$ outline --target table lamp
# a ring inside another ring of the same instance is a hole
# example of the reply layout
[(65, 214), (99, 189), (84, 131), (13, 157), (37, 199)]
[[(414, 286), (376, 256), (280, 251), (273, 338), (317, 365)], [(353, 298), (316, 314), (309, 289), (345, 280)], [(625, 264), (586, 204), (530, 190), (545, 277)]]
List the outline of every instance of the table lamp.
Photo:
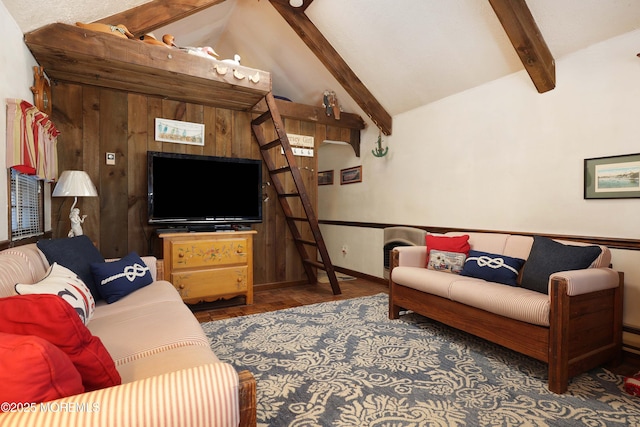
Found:
[(73, 170), (68, 170), (63, 172), (60, 176), (52, 194), (53, 197), (65, 197), (74, 196), (74, 201), (71, 207), (69, 216), (71, 223), (71, 228), (68, 234), (68, 237), (78, 236), (83, 234), (82, 225), (87, 215), (80, 216), (79, 210), (76, 206), (78, 197), (98, 197), (96, 188), (87, 173), (83, 171)]

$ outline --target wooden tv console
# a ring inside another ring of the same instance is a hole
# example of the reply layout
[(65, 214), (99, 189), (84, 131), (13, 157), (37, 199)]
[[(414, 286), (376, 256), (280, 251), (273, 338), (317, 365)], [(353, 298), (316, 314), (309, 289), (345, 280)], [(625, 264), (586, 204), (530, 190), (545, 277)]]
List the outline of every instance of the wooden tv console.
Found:
[(160, 235), (163, 241), (164, 277), (176, 287), (184, 302), (190, 304), (242, 296), (246, 296), (246, 304), (253, 304), (253, 236), (257, 231), (198, 232), (165, 233)]

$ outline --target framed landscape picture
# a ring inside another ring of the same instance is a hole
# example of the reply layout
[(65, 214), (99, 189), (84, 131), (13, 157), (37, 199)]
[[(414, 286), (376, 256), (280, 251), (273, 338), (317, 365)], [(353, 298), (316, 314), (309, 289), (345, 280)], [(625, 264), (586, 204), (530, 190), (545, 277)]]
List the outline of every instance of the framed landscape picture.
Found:
[(362, 166), (353, 167), (340, 170), (341, 172), (340, 181), (341, 185), (346, 184), (356, 183), (362, 181)]
[(318, 174), (318, 185), (333, 185), (334, 181), (334, 171), (332, 170), (328, 170), (324, 171), (319, 171)]
[(635, 154), (585, 159), (584, 164), (584, 199), (590, 199), (635, 198), (640, 198), (640, 153)]

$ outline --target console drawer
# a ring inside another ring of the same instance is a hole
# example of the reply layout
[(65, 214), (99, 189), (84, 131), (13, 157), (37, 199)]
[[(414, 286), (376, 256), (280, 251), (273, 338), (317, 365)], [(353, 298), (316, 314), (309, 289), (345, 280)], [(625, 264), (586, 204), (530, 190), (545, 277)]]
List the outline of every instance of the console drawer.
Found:
[(194, 241), (193, 240), (177, 241), (171, 242), (170, 254), (172, 265), (174, 270), (181, 270), (187, 268), (193, 268), (213, 266), (221, 266), (239, 264), (247, 264), (248, 260), (247, 253), (249, 247), (247, 238), (230, 238), (223, 239)]
[(227, 267), (205, 270), (198, 270), (186, 272), (176, 272), (171, 274), (171, 281), (174, 285), (184, 300), (201, 299), (208, 297), (217, 296), (214, 299), (227, 295), (237, 294), (247, 291), (249, 285), (248, 278), (248, 267), (246, 266)]

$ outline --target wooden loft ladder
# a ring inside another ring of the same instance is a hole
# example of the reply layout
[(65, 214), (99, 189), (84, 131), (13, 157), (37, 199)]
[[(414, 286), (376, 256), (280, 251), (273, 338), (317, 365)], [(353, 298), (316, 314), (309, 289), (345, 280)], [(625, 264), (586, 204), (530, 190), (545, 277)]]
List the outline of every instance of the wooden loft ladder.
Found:
[[(251, 122), (252, 131), (259, 145), (264, 162), (268, 169), (271, 181), (276, 192), (297, 249), (301, 257), (305, 271), (310, 283), (316, 283), (317, 279), (314, 267), (319, 268), (326, 271), (334, 296), (342, 293), (324, 241), (309, 197), (304, 185), (303, 178), (298, 167), (273, 95), (270, 91), (265, 97), (267, 111), (262, 114)], [(268, 142), (262, 125), (268, 121), (272, 122), (276, 138), (272, 141)], [(276, 152), (279, 157), (283, 151), (287, 166), (279, 167), (272, 154)], [(300, 225), (308, 224), (312, 239), (302, 237)], [(314, 247), (312, 260), (307, 252), (307, 247)], [(288, 190), (287, 182), (292, 181), (294, 190)], [(317, 261), (316, 251), (320, 256), (321, 262)], [(297, 205), (293, 205), (293, 201), (297, 201)]]

